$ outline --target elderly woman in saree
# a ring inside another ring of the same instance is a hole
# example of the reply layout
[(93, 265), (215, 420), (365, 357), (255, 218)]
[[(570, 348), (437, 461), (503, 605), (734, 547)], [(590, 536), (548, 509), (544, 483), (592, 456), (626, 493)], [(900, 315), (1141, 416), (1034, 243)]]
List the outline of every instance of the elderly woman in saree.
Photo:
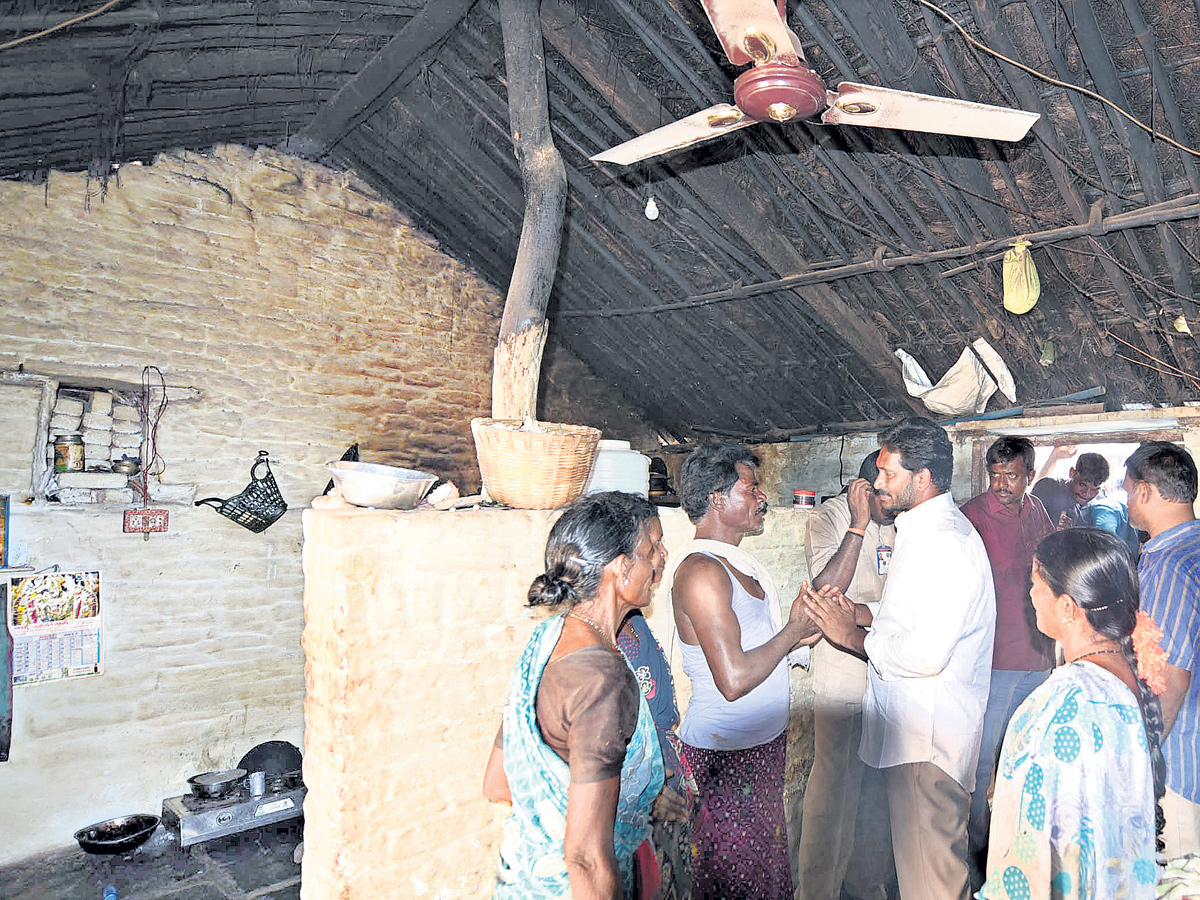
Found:
[(1161, 823), (1156, 801), (1163, 794), (1165, 773), (1160, 747), (1163, 719), (1154, 687), (1160, 687), (1162, 661), (1152, 620), (1139, 612), (1138, 581), (1127, 546), (1115, 535), (1094, 529), (1074, 528), (1046, 536), (1038, 545), (1033, 562), (1031, 597), (1038, 629), (1059, 643), (1064, 661), (1017, 709), (1008, 726), (997, 771), (986, 881), (977, 896), (986, 900), (1118, 900), (1150, 900), (1156, 895), (1155, 839)]
[(491, 800), (512, 802), (512, 814), (505, 823), (494, 896), (500, 900), (571, 897), (579, 900), (637, 898), (634, 855), (651, 836), (650, 814), (664, 782), (663, 762), (653, 717), (631, 668), (618, 647), (618, 634), (628, 614), (649, 605), (652, 585), (661, 577), (666, 558), (657, 510), (643, 498), (616, 492), (587, 495), (567, 509), (552, 528), (545, 552), (545, 572), (534, 580), (528, 595), (529, 605), (566, 606), (566, 611), (543, 622), (535, 630), (512, 673), (501, 729), (484, 773), (484, 794)]

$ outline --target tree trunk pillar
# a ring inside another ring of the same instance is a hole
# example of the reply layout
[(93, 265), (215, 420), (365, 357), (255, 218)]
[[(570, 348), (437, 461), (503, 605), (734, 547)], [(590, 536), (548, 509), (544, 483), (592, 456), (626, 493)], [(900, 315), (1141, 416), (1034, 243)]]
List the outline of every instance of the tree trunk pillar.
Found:
[(494, 356), (492, 416), (498, 418), (536, 417), (536, 402), (542, 355), (547, 335), (546, 311), (555, 276), (560, 244), (567, 189), (565, 167), (553, 143), (549, 118), (544, 53), (537, 0), (500, 0), (499, 7), (505, 54), (510, 125), (523, 182), (525, 205), (522, 231)]

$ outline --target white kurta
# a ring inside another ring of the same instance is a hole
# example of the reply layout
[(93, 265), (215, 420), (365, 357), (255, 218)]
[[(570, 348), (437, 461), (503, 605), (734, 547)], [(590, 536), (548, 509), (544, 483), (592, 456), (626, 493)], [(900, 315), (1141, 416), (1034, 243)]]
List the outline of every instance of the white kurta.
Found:
[(995, 602), (990, 566), (982, 540), (947, 491), (897, 516), (896, 541), (881, 605), (865, 644), (869, 665), (860, 758), (876, 769), (917, 762), (933, 762), (969, 792), (974, 788), (974, 776), (988, 695), (995, 620)]

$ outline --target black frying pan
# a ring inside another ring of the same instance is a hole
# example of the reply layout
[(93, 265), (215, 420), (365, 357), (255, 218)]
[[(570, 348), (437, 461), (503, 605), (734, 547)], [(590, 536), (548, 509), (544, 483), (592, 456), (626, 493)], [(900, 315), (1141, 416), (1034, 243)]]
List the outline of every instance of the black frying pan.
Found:
[(276, 740), (259, 744), (246, 753), (238, 763), (238, 768), (251, 772), (262, 771), (269, 777), (297, 772), (302, 769), (302, 755), (298, 748), (286, 741)]
[(95, 854), (112, 854), (128, 852), (145, 842), (159, 825), (160, 819), (157, 815), (137, 814), (112, 819), (78, 830), (74, 836), (83, 851)]

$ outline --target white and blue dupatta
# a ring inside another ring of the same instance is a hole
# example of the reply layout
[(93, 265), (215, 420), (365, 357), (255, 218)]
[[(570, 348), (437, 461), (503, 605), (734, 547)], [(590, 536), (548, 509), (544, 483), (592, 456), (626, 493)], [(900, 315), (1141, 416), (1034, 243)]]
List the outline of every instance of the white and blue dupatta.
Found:
[[(570, 897), (570, 885), (564, 855), (564, 844), (569, 776), (568, 766), (543, 740), (536, 721), (536, 696), (542, 673), (562, 631), (564, 617), (560, 615), (543, 622), (534, 632), (512, 673), (503, 721), (504, 768), (513, 800), (513, 813), (505, 822), (493, 900), (538, 900)], [(627, 897), (632, 887), (632, 858), (636, 849), (651, 834), (650, 811), (665, 779), (655, 724), (640, 689), (637, 723), (622, 766), (613, 843)]]

